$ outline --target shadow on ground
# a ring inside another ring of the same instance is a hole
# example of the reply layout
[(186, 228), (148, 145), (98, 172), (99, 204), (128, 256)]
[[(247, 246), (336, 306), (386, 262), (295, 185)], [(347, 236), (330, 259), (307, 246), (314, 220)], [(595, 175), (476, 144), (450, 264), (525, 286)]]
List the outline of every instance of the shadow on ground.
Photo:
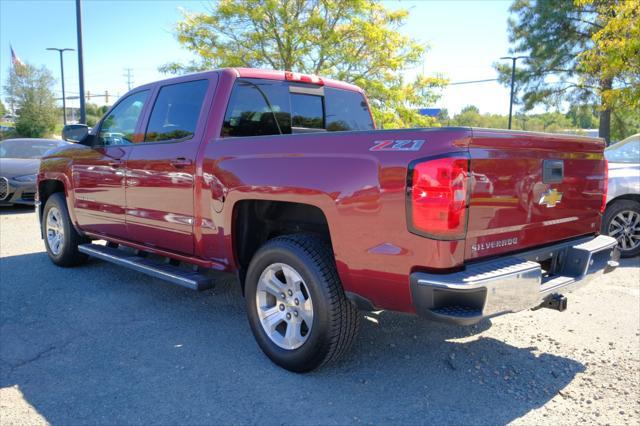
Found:
[(574, 360), (540, 352), (535, 348), (518, 348), (490, 338), (475, 338), (465, 343), (455, 339), (476, 334), (491, 326), (486, 322), (470, 329), (427, 322), (411, 316), (389, 313), (366, 315), (355, 348), (339, 363), (307, 375), (291, 374), (272, 365), (255, 344), (247, 323), (239, 290), (227, 283), (216, 290), (197, 294), (96, 260), (80, 268), (66, 270), (52, 266), (43, 252), (1, 259), (0, 387), (18, 385), (28, 403), (52, 424), (196, 424), (200, 423), (321, 424), (342, 424), (350, 422), (407, 424), (445, 422), (452, 424), (505, 424), (542, 405), (566, 385), (585, 367)]
[(636, 257), (626, 258), (621, 258), (619, 264), (620, 262), (620, 267), (625, 268), (636, 268), (640, 267), (640, 256), (634, 256)]
[(0, 215), (5, 215), (22, 214), (33, 213), (35, 208), (34, 206), (24, 205), (0, 205)]

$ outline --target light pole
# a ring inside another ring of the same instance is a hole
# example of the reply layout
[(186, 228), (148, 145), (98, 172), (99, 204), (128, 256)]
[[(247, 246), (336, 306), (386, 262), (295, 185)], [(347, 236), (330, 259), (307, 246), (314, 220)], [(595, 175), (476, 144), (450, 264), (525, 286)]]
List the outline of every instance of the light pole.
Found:
[(510, 95), (509, 120), (508, 118), (508, 129), (512, 129), (512, 111), (514, 94), (515, 72), (516, 62), (518, 59), (522, 59), (529, 58), (526, 56), (510, 56), (506, 57), (502, 57), (499, 59), (503, 60), (507, 59), (512, 60), (511, 88)]
[(78, 65), (80, 100), (80, 124), (86, 124), (86, 115), (85, 96), (84, 87), (83, 54), (82, 18), (82, 9), (81, 0), (76, 0), (76, 12), (77, 34), (78, 56)]
[(59, 52), (60, 60), (61, 75), (62, 91), (63, 116), (64, 125), (68, 124), (67, 123), (66, 109), (65, 92), (64, 71), (63, 56), (63, 52), (68, 51), (74, 51), (74, 49), (68, 48), (48, 48), (45, 50), (57, 51)]

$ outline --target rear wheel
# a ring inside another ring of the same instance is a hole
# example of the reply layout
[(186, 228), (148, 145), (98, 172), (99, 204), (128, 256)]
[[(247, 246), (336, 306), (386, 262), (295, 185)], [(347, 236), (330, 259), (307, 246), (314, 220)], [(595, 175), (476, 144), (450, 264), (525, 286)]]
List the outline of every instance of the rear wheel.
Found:
[(603, 221), (602, 232), (617, 239), (621, 257), (631, 257), (640, 254), (640, 203), (632, 200), (620, 200), (615, 202), (607, 208)]
[(42, 222), (45, 245), (49, 257), (56, 265), (68, 267), (69, 266), (75, 266), (84, 263), (88, 259), (87, 255), (78, 251), (78, 245), (89, 241), (80, 235), (72, 225), (64, 197), (62, 193), (55, 193), (48, 198), (44, 208)]
[(273, 362), (286, 369), (296, 372), (304, 372), (312, 370), (338, 358), (350, 347), (357, 333), (359, 317), (356, 307), (346, 298), (336, 270), (330, 247), (319, 239), (310, 235), (300, 234), (275, 238), (266, 243), (254, 256), (248, 269), (245, 286), (246, 306), (251, 329), (260, 347)]

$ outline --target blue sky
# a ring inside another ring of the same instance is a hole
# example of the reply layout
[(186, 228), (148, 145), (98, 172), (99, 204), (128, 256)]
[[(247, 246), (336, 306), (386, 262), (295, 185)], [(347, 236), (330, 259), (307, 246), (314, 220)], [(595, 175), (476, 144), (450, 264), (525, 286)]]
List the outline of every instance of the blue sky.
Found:
[[(134, 86), (164, 77), (156, 70), (159, 65), (172, 61), (186, 61), (192, 58), (190, 53), (180, 48), (172, 33), (173, 26), (181, 17), (180, 10), (201, 11), (206, 10), (207, 2), (197, 0), (133, 1), (84, 0), (84, 9), (85, 87), (92, 93), (104, 93), (107, 89), (111, 94), (122, 95), (127, 91), (125, 68), (132, 68)], [(423, 67), (428, 74), (441, 73), (452, 82), (496, 78), (492, 63), (508, 52), (507, 24), (509, 1), (496, 0), (446, 1), (384, 1), (388, 8), (405, 8), (410, 10), (409, 18), (402, 32), (431, 46)], [(48, 47), (67, 47), (76, 48), (75, 1), (0, 0), (0, 83), (4, 86), (11, 61), (9, 43), (23, 61), (48, 67), (58, 80), (60, 75), (58, 53), (44, 50)], [(425, 105), (448, 108), (452, 112), (456, 112), (466, 105), (475, 104), (481, 111), (506, 114), (508, 110), (509, 92), (502, 85), (491, 83), (451, 86), (445, 90), (441, 99), (436, 105)], [(72, 52), (65, 54), (65, 79), (67, 96), (77, 95), (77, 55)], [(421, 65), (417, 70), (407, 70), (408, 77), (423, 69)], [(59, 80), (56, 85), (57, 96), (61, 91)]]

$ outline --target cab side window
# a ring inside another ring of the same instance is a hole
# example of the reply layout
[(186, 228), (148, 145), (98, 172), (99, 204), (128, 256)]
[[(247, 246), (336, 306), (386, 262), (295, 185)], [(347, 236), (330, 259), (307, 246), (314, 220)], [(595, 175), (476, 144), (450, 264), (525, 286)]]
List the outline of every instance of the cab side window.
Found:
[(133, 143), (135, 131), (142, 111), (149, 94), (149, 90), (144, 90), (130, 95), (121, 101), (105, 118), (102, 122), (98, 136), (98, 143), (101, 145), (124, 145)]
[(233, 89), (224, 120), (222, 131), (222, 137), (253, 136), (287, 134), (291, 134), (291, 119), (288, 90), (286, 85), (281, 82), (265, 80), (239, 80)]
[(326, 127), (327, 131), (343, 131), (366, 130), (374, 130), (374, 125), (366, 100), (361, 93), (333, 88), (325, 88), (326, 118)]
[(364, 95), (359, 92), (292, 82), (263, 79), (238, 79), (235, 84), (227, 108), (221, 133), (221, 137), (245, 137), (267, 135), (280, 135), (315, 132), (369, 130), (375, 127)]
[(192, 137), (195, 133), (201, 109), (208, 86), (208, 80), (197, 80), (165, 86), (160, 89), (151, 114), (144, 139), (144, 143), (159, 142), (167, 142), (172, 141), (177, 142), (186, 140)]

